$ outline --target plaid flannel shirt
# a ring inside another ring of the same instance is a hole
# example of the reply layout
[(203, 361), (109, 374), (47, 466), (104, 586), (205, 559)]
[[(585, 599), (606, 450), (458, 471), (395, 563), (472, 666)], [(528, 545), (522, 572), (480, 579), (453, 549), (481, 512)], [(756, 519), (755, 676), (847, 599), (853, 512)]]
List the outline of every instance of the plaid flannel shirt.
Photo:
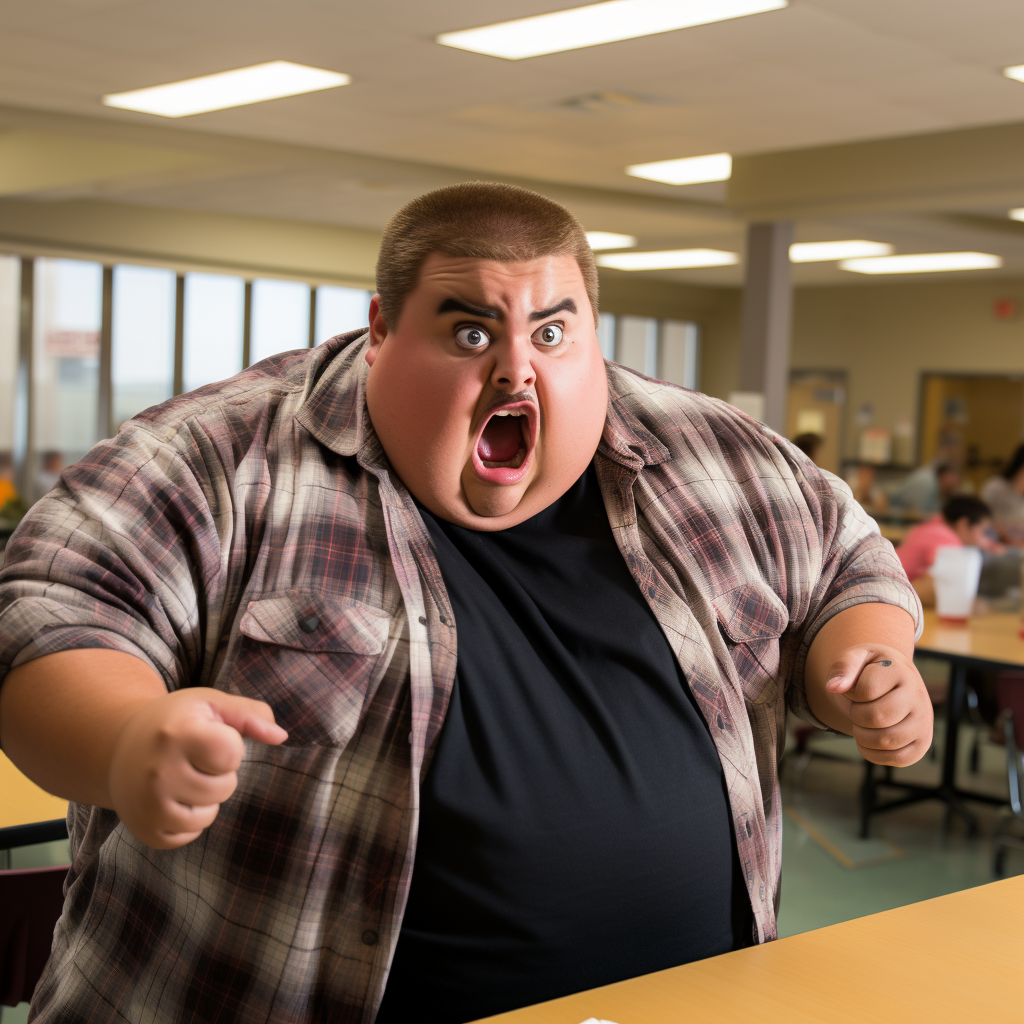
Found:
[[(0, 674), (32, 658), (71, 648), (110, 648), (137, 656), (158, 671), (169, 690), (198, 684), (265, 700), (290, 737), (280, 748), (247, 741), (237, 789), (202, 836), (181, 849), (159, 852), (137, 840), (109, 809), (73, 804), (68, 814), (73, 860), (51, 957), (32, 1004), (39, 1022), (372, 1022), (383, 991), (409, 888), (417, 835), (419, 787), (436, 744), (454, 679), (457, 647), (452, 611), (425, 527), (410, 495), (390, 468), (364, 408), (364, 332), (352, 332), (310, 351), (287, 353), (143, 413), (65, 472), (58, 487), (35, 505), (9, 544), (0, 582)], [(721, 402), (608, 364), (611, 403), (595, 463), (615, 540), (677, 656), (718, 750), (727, 783), (736, 841), (760, 942), (775, 937), (782, 822), (777, 768), (788, 708), (813, 722), (802, 683), (802, 666), (812, 637), (831, 616), (861, 602), (890, 602), (919, 617), (919, 604), (890, 546), (838, 479), (820, 471), (783, 439)]]

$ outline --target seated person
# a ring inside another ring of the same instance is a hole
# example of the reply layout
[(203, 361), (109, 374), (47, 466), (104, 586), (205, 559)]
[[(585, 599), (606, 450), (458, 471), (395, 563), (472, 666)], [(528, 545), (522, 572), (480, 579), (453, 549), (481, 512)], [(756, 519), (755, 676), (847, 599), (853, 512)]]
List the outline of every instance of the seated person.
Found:
[(987, 505), (977, 498), (967, 495), (957, 495), (946, 501), (940, 514), (912, 528), (896, 552), (909, 579), (926, 607), (935, 607), (935, 588), (929, 570), (934, 563), (938, 549), (944, 547), (974, 546), (989, 551), (1002, 551), (1001, 546), (991, 540), (987, 532), (991, 524), (991, 513)]
[(994, 526), (1001, 539), (1010, 544), (1024, 545), (1024, 443), (1015, 450), (1001, 473), (988, 479), (982, 488), (981, 496), (991, 509)]
[(951, 463), (925, 464), (913, 471), (889, 497), (889, 505), (895, 511), (919, 515), (923, 517), (930, 516), (940, 511), (945, 501), (960, 490), (962, 482), (962, 474), (959, 467)]
[(812, 432), (806, 432), (796, 436), (793, 440), (793, 444), (817, 464), (818, 461), (817, 456), (821, 447), (824, 442), (824, 438), (819, 434)]

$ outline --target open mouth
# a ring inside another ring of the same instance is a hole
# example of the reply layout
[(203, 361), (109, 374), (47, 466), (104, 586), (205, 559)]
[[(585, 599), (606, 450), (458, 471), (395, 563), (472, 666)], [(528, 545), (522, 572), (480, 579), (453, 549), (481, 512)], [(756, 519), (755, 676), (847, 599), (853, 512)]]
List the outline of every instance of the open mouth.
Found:
[(478, 437), (473, 456), (474, 467), (478, 476), (489, 482), (503, 484), (516, 483), (525, 474), (536, 439), (536, 425), (535, 407), (530, 402), (521, 402), (498, 408), (488, 417)]

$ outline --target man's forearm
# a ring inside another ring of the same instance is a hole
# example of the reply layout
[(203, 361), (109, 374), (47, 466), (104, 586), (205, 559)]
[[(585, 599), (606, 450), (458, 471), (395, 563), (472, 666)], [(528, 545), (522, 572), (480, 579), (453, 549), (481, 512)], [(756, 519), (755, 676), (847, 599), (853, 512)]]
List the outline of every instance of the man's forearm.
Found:
[(809, 651), (805, 668), (805, 685), (808, 702), (812, 711), (823, 723), (839, 732), (852, 734), (851, 721), (839, 709), (825, 689), (833, 664), (840, 653), (858, 644), (881, 644), (898, 650), (909, 658), (913, 658), (915, 625), (911, 615), (897, 606), (879, 603), (864, 603), (845, 610), (836, 615), (825, 624), (814, 639)]
[(114, 746), (124, 724), (141, 706), (167, 693), (159, 676), (142, 660), (122, 652), (99, 649), (77, 649), (39, 657), (11, 671), (0, 685), (0, 741), (7, 756), (23, 773), (47, 791), (74, 801), (110, 808), (109, 769)]

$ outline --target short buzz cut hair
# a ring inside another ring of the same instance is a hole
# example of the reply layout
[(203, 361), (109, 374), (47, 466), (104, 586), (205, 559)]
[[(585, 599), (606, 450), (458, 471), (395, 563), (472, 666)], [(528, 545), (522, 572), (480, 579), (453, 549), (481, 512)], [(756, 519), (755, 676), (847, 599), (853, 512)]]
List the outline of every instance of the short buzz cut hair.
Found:
[(487, 259), (503, 263), (524, 262), (547, 256), (572, 256), (579, 266), (596, 323), (598, 312), (598, 276), (594, 257), (581, 224), (565, 207), (535, 192), (511, 184), (476, 181), (461, 183), (436, 189), (414, 199), (395, 214), (385, 228), (376, 265), (376, 286), (383, 318), (391, 330), (396, 327), (408, 294), (416, 287), (424, 260), (433, 253), (455, 258)]

